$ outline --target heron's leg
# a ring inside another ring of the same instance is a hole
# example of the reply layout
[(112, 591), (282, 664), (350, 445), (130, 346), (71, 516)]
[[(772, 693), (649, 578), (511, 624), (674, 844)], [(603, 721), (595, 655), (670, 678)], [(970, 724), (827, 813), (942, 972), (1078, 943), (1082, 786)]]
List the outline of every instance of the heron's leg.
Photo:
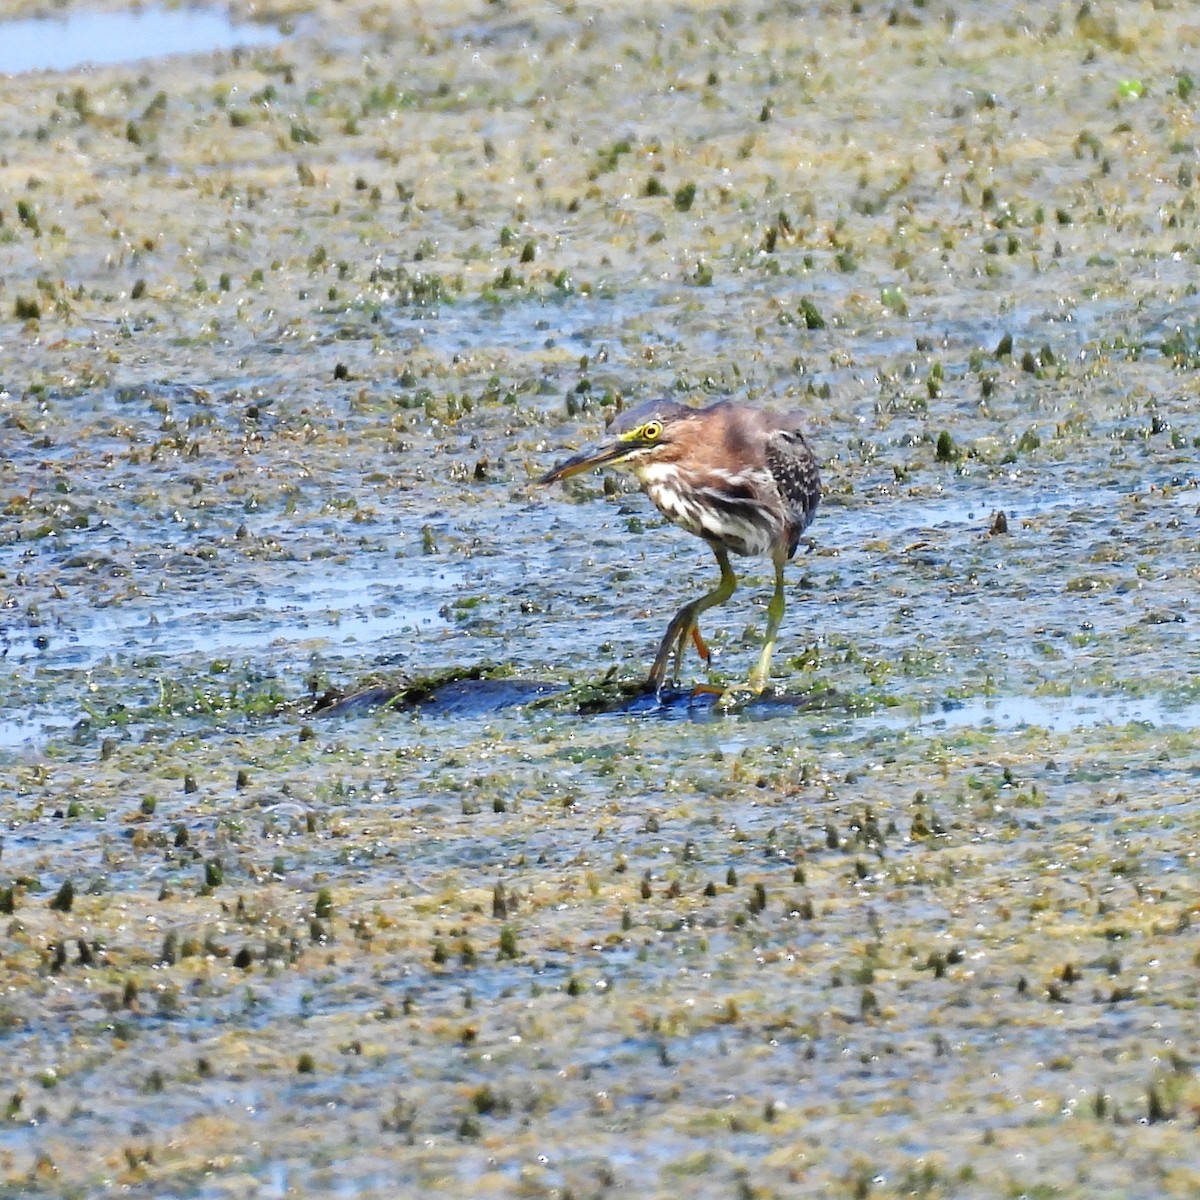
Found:
[(678, 683), (689, 638), (706, 666), (710, 663), (710, 651), (699, 630), (698, 621), (699, 609), (693, 609), (691, 623), (681, 625), (678, 631), (673, 652), (673, 680)]
[(648, 678), (648, 685), (656, 690), (662, 687), (668, 663), (673, 653), (675, 659), (675, 669), (678, 673), (684, 649), (689, 638), (698, 638), (698, 618), (710, 608), (728, 601), (736, 588), (736, 578), (725, 550), (714, 545), (713, 549), (721, 571), (720, 580), (715, 588), (701, 597), (683, 606), (673, 617), (666, 630)]
[(751, 691), (758, 695), (766, 687), (774, 645), (783, 618), (785, 606), (784, 583), (784, 568), (786, 559), (781, 552), (774, 555), (775, 569), (775, 589), (768, 607), (768, 617), (764, 645), (757, 663), (750, 673), (748, 684)]

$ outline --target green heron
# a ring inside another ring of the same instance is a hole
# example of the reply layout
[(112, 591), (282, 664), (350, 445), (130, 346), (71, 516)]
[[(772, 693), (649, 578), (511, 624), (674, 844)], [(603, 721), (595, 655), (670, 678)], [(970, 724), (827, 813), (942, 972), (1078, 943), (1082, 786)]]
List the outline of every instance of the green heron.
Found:
[(737, 582), (728, 555), (771, 555), (775, 569), (775, 589), (769, 605), (765, 642), (747, 685), (756, 694), (766, 687), (773, 648), (784, 612), (784, 565), (795, 553), (801, 534), (813, 518), (821, 495), (817, 460), (804, 438), (798, 414), (779, 414), (725, 401), (698, 410), (663, 398), (648, 402), (618, 416), (609, 428), (607, 440), (564, 461), (538, 480), (545, 485), (606, 464), (629, 468), (660, 512), (669, 520), (709, 543), (721, 570), (716, 588), (681, 607), (667, 626), (646, 684), (659, 691), (672, 655), (676, 680), (689, 638), (706, 664), (711, 656), (697, 627), (704, 611), (729, 601)]

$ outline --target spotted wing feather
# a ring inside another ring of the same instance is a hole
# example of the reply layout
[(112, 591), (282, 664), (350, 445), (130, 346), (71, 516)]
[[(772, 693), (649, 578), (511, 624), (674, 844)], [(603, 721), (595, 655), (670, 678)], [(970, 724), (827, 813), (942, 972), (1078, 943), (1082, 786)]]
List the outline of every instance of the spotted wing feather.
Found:
[(788, 558), (795, 554), (801, 534), (814, 517), (820, 499), (821, 489), (817, 460), (799, 429), (780, 429), (770, 435), (766, 444), (767, 465), (782, 498), (788, 518)]

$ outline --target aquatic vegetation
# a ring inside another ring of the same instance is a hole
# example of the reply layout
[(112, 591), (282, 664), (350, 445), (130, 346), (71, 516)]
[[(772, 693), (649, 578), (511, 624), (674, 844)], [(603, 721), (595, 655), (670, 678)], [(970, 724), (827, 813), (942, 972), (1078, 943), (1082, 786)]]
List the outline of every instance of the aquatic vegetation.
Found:
[[(420, 13), (321, 0), (280, 47), (21, 78), (0, 95), (8, 196), (0, 205), (8, 336), (0, 349), (0, 533), (3, 985), (0, 1192), (153, 1195), (223, 1189), (481, 1194), (820, 1195), (1194, 1195), (1195, 751), (1196, 334), (1187, 5), (1138, 13), (1031, 6), (1018, 20), (959, 10), (786, 5), (566, 8), (427, 6)], [(547, 499), (529, 487), (561, 447), (589, 441), (611, 414), (655, 394), (803, 409), (825, 478), (824, 515), (790, 580), (779, 692), (720, 711), (695, 686), (743, 676), (760, 636), (771, 580), (754, 575), (710, 631), (715, 664), (656, 697), (641, 686), (662, 603), (703, 567), (630, 487), (600, 477)]]

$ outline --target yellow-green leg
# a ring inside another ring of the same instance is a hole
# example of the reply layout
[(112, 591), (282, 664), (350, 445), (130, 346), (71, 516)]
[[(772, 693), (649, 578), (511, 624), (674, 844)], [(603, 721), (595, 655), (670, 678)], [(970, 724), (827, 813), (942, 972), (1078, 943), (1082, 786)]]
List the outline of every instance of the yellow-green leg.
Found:
[[(698, 639), (698, 619), (708, 609), (727, 602), (736, 589), (736, 578), (725, 550), (714, 545), (713, 550), (720, 567), (721, 575), (718, 584), (712, 591), (682, 607), (669, 623), (648, 678), (648, 686), (656, 690), (660, 689), (665, 678), (668, 663), (673, 655), (675, 663), (675, 676), (678, 676), (688, 638)], [(699, 639), (697, 648), (704, 643)]]
[(750, 674), (748, 682), (749, 689), (755, 694), (760, 694), (767, 685), (773, 649), (785, 610), (784, 579), (784, 569), (786, 558), (777, 553), (774, 557), (775, 567), (775, 589), (768, 607), (767, 626), (764, 645), (757, 663)]

